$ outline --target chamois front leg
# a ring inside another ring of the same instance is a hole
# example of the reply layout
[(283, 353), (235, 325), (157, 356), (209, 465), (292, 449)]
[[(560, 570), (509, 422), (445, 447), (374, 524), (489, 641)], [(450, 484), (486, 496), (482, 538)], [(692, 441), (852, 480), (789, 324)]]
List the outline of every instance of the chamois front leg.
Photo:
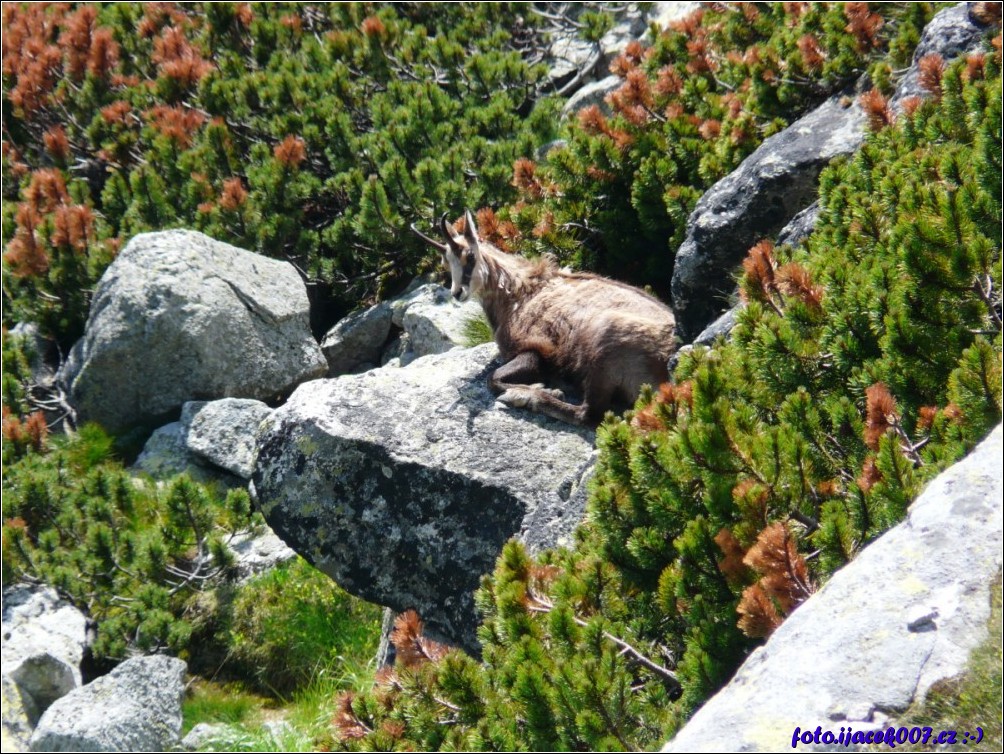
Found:
[(568, 423), (581, 425), (587, 423), (589, 410), (586, 404), (577, 405), (566, 402), (561, 390), (545, 388), (538, 380), (542, 378), (542, 359), (536, 351), (527, 351), (521, 353), (494, 372), (489, 381), (491, 390), (499, 395), (499, 401), (513, 408), (522, 408), (549, 416)]
[(575, 405), (564, 400), (559, 391), (533, 386), (516, 385), (510, 388), (497, 399), (510, 407), (523, 408), (535, 413), (539, 413), (570, 424), (583, 425), (594, 424), (588, 404)]
[(546, 389), (540, 381), (542, 377), (542, 361), (540, 355), (535, 351), (524, 351), (496, 370), (489, 379), (489, 388), (497, 395), (503, 395), (514, 390), (524, 390), (528, 388), (539, 390), (560, 398), (564, 395), (558, 390)]

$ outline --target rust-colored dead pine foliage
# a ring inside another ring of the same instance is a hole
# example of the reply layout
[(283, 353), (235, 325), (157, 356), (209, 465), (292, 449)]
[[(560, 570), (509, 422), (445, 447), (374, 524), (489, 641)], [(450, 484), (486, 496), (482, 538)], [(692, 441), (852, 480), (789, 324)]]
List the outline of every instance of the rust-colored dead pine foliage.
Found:
[(872, 89), (859, 96), (858, 101), (865, 113), (870, 129), (877, 132), (894, 122), (894, 115), (886, 97), (876, 89)]
[(944, 60), (940, 54), (934, 53), (921, 57), (918, 62), (919, 80), (919, 84), (936, 99), (941, 98), (941, 81), (946, 65)]
[(867, 446), (873, 450), (877, 450), (881, 437), (889, 430), (895, 427), (899, 420), (896, 402), (885, 384), (881, 382), (877, 382), (865, 390), (866, 403), (866, 418), (864, 430), (864, 440)]
[(160, 36), (154, 42), (154, 51), (151, 58), (158, 66), (161, 74), (176, 81), (184, 87), (192, 87), (214, 68), (213, 64), (205, 60), (196, 48), (189, 43), (181, 26), (171, 26), (164, 29)]
[(723, 527), (713, 539), (721, 550), (724, 556), (718, 563), (719, 569), (729, 583), (735, 586), (741, 584), (749, 577), (750, 569), (744, 562), (746, 551), (731, 531)]
[(395, 664), (404, 668), (413, 668), (428, 662), (434, 662), (443, 658), (450, 648), (423, 636), (424, 625), (416, 610), (407, 610), (395, 619), (394, 626), (390, 639), (396, 650)]
[(844, 5), (844, 13), (849, 22), (844, 30), (854, 36), (860, 53), (876, 48), (879, 44), (878, 32), (882, 28), (884, 21), (880, 14), (871, 12), (867, 2), (849, 2)]
[(336, 710), (332, 720), (333, 725), (340, 739), (344, 741), (362, 738), (373, 732), (356, 714), (352, 706), (356, 696), (351, 692), (344, 692), (336, 698)]
[(821, 308), (824, 290), (821, 286), (814, 284), (810, 273), (803, 267), (796, 263), (789, 263), (779, 267), (776, 271), (777, 286), (784, 295), (799, 299), (809, 308), (817, 311)]
[(683, 408), (691, 409), (693, 401), (692, 383), (688, 380), (675, 384), (667, 382), (662, 384), (650, 403), (635, 413), (631, 421), (632, 426), (639, 430), (648, 432), (667, 429), (667, 421), (672, 422), (678, 418), (679, 411)]
[(761, 301), (770, 301), (777, 288), (775, 278), (776, 263), (773, 255), (774, 245), (770, 240), (762, 240), (750, 248), (749, 252), (743, 262), (743, 269), (745, 273), (747, 285), (743, 286), (742, 295)]
[(298, 167), (306, 158), (306, 146), (305, 141), (300, 137), (289, 134), (284, 140), (274, 147), (273, 153), (276, 159), (280, 164), (293, 168)]
[(815, 35), (811, 34), (804, 34), (797, 42), (797, 46), (802, 58), (803, 63), (806, 69), (810, 71), (815, 71), (820, 69), (825, 60), (825, 54)]
[(737, 611), (740, 617), (737, 624), (740, 630), (747, 636), (751, 638), (763, 638), (769, 636), (781, 623), (783, 619), (769, 597), (759, 583), (748, 587), (743, 591)]
[(808, 574), (808, 569), (804, 559), (798, 552), (794, 539), (783, 522), (775, 522), (764, 529), (742, 561), (760, 575), (758, 582), (744, 591), (737, 610), (740, 615), (739, 627), (750, 637), (768, 636), (780, 622), (781, 616), (789, 614), (810, 596), (815, 590)]

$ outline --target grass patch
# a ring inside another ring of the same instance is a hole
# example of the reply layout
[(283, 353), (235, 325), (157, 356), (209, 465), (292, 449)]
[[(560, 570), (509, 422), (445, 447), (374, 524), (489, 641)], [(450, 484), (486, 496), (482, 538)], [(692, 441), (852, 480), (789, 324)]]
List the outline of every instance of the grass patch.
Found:
[(321, 680), (339, 690), (355, 687), (361, 678), (370, 675), (369, 663), (375, 655), (380, 634), (381, 608), (350, 596), (325, 575), (298, 558), (246, 583), (234, 597), (226, 624), (224, 639), (229, 651), (227, 673), (246, 680), (257, 690), (282, 699), (290, 698)]
[(217, 672), (240, 681), (228, 685), (197, 680), (184, 705), (184, 733), (201, 722), (229, 725), (200, 747), (206, 751), (314, 751), (330, 732), (336, 696), (345, 690), (362, 690), (373, 685), (373, 661), (380, 635), (382, 609), (349, 595), (324, 574), (298, 558), (245, 583), (218, 607), (220, 622), (215, 641), (226, 647), (226, 660)]
[(260, 720), (262, 709), (269, 704), (269, 700), (246, 691), (236, 684), (219, 684), (197, 678), (189, 687), (183, 705), (183, 719), (182, 736), (186, 734), (196, 725), (202, 723), (222, 723), (230, 725), (255, 724)]
[[(340, 668), (325, 668), (302, 688), (281, 708), (270, 709), (264, 699), (252, 697), (259, 705), (256, 714), (246, 716), (221, 732), (204, 746), (201, 750), (230, 751), (303, 752), (318, 751), (321, 742), (330, 740), (332, 720), (335, 712), (335, 701), (338, 693), (346, 688), (347, 677)], [(353, 680), (360, 685), (372, 685), (372, 671)]]
[(494, 336), (491, 327), (483, 312), (477, 314), (469, 317), (462, 323), (461, 346), (472, 347), (494, 341)]
[[(936, 734), (942, 730), (955, 730), (959, 736), (956, 746), (949, 745), (941, 748), (952, 749), (962, 746), (965, 733), (975, 736), (977, 727), (983, 729), (983, 739), (977, 744), (970, 742), (963, 746), (969, 751), (1001, 751), (1004, 747), (1004, 734), (1002, 730), (1002, 666), (1004, 662), (1004, 650), (1002, 646), (1002, 631), (1004, 624), (1002, 617), (1002, 582), (1000, 574), (991, 590), (991, 615), (988, 624), (989, 636), (972, 651), (965, 671), (959, 676), (935, 684), (922, 704), (910, 709), (898, 725), (931, 727)], [(933, 750), (932, 746), (917, 745), (896, 748), (908, 751)]]

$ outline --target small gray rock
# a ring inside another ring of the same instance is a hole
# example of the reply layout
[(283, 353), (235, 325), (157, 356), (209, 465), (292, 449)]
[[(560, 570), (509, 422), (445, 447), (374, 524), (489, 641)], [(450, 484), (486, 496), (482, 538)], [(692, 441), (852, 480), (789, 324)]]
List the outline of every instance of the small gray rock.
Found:
[(796, 247), (803, 243), (813, 232), (820, 216), (821, 208), (817, 200), (793, 217), (789, 223), (779, 232), (776, 242), (777, 246), (784, 245)]
[(249, 534), (238, 534), (228, 544), (237, 557), (237, 571), (241, 580), (246, 580), (295, 558), (298, 554), (268, 528), (265, 532), (253, 535)]
[(17, 324), (10, 331), (8, 336), (23, 339), (27, 347), (26, 349), (29, 360), (32, 381), (37, 385), (47, 387), (51, 385), (55, 378), (55, 372), (46, 361), (46, 355), (52, 348), (52, 343), (42, 336), (38, 324), (31, 322)]
[(188, 423), (185, 442), (189, 451), (210, 464), (227, 471), (244, 480), (249, 479), (253, 470), (254, 438), (261, 423), (273, 410), (263, 402), (249, 399), (227, 398), (215, 401), (196, 404)]
[(370, 365), (379, 361), (381, 352), (390, 333), (392, 313), (389, 303), (383, 302), (363, 311), (351, 314), (339, 321), (326, 335), (321, 344), (321, 348), (328, 365), (327, 376), (332, 377), (357, 371), (364, 365)]
[(2, 657), (3, 675), (14, 682), (25, 699), (24, 708), (32, 722), (55, 701), (81, 684), (80, 666), (87, 643), (87, 620), (79, 610), (63, 600), (49, 587), (40, 588), (21, 584), (5, 588), (3, 592), (3, 634)]
[(420, 357), (444, 352), (463, 344), (464, 326), (467, 320), (482, 315), (480, 304), (473, 300), (460, 303), (454, 300), (449, 290), (439, 284), (427, 283), (390, 302), (393, 323), (404, 330), (402, 338), (403, 351), (397, 352), (403, 366)]
[(108, 674), (66, 695), (52, 705), (43, 715), (30, 740), (31, 751), (164, 751), (178, 746), (182, 721), (182, 704), (186, 664), (181, 660), (164, 656), (147, 656), (127, 660)]
[(224, 723), (199, 723), (193, 727), (181, 742), (181, 747), (187, 751), (198, 751), (213, 750), (213, 744), (225, 744), (227, 739), (233, 734), (234, 728)]
[[(226, 471), (208, 466), (201, 457), (190, 451), (187, 442), (189, 417), (183, 412), (182, 420), (164, 425), (153, 432), (131, 468), (148, 474), (156, 480), (166, 480), (183, 473), (201, 483), (217, 483), (228, 488), (243, 487), (246, 481)], [(187, 406), (205, 404), (201, 402), (190, 402)]]
[(653, 7), (649, 15), (650, 24), (654, 25), (661, 30), (665, 30), (671, 23), (682, 19), (699, 8), (702, 3), (696, 2), (669, 1), (671, 2), (658, 2), (652, 3)]
[(566, 117), (595, 104), (608, 116), (611, 112), (611, 107), (606, 101), (607, 95), (621, 87), (624, 83), (622, 79), (614, 74), (600, 80), (586, 84), (567, 100), (562, 109), (562, 118)]

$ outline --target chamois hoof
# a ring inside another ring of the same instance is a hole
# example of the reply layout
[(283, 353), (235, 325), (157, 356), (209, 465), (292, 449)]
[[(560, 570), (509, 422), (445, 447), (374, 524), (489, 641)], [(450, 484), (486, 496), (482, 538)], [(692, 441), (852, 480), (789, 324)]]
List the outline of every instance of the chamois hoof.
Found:
[(533, 390), (525, 388), (509, 388), (496, 399), (509, 407), (516, 408), (527, 408), (530, 404), (533, 398)]
[(565, 396), (563, 392), (559, 389), (553, 388), (548, 388), (542, 383), (535, 383), (527, 386), (528, 389), (538, 393), (546, 394), (559, 400), (564, 400)]

